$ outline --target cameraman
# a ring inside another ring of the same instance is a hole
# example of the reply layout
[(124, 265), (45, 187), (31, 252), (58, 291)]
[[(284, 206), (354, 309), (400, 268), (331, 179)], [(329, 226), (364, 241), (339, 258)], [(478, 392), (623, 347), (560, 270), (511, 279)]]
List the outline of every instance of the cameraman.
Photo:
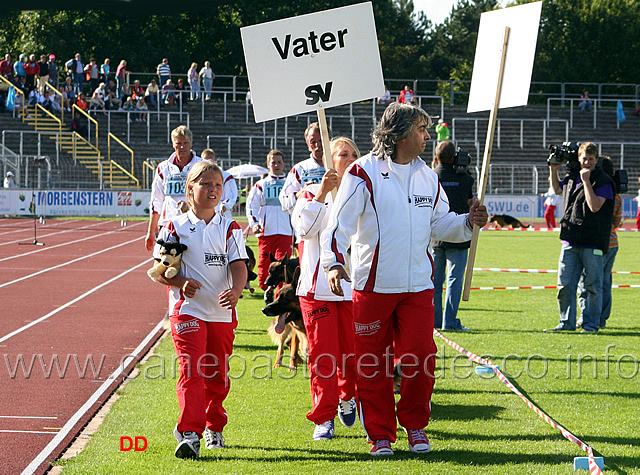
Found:
[(598, 161), (598, 148), (593, 142), (585, 142), (578, 148), (578, 162), (568, 162), (569, 172), (560, 183), (558, 175), (559, 163), (549, 163), (551, 183), (557, 195), (562, 192), (564, 209), (561, 225), (560, 237), (562, 244), (558, 273), (558, 292), (557, 296), (560, 314), (560, 322), (556, 327), (544, 330), (545, 332), (560, 331), (572, 331), (576, 329), (576, 292), (581, 273), (585, 273), (584, 283), (586, 290), (585, 306), (582, 314), (583, 322), (581, 333), (593, 333), (599, 331), (602, 302), (602, 286), (604, 255), (608, 251), (614, 204), (614, 185), (612, 179), (596, 165)]
[[(460, 323), (460, 319), (456, 318), (461, 295), (470, 242), (454, 243), (439, 241), (433, 241), (432, 246), (434, 250), (434, 329), (470, 331)], [(462, 169), (462, 173), (458, 173), (455, 167), (456, 161), (456, 150), (454, 144), (450, 141), (441, 141), (436, 148), (436, 153), (432, 165), (448, 198), (450, 209), (458, 214), (468, 213), (473, 200), (472, 190), (474, 179), (466, 172), (466, 168)], [(442, 289), (446, 274), (447, 280), (444, 314), (444, 321), (443, 316)]]

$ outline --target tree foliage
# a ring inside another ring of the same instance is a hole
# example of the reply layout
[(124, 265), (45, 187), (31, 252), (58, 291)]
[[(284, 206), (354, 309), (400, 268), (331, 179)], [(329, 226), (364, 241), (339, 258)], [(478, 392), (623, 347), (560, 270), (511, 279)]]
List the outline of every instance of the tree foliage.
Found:
[[(99, 63), (108, 56), (115, 66), (122, 58), (127, 60), (129, 70), (153, 72), (161, 58), (168, 57), (174, 72), (186, 72), (191, 62), (211, 61), (216, 74), (240, 74), (244, 72), (244, 59), (239, 27), (352, 4), (355, 0), (235, 0), (192, 1), (162, 10), (137, 7), (134, 0), (128, 8), (120, 1), (117, 8), (74, 10), (22, 10), (0, 15), (0, 52), (10, 52), (14, 58), (21, 53), (36, 55), (54, 52), (62, 63), (79, 51), (86, 60), (94, 56)], [(635, 60), (640, 52), (640, 40), (636, 32), (640, 17), (640, 3), (636, 0), (544, 0), (533, 80), (563, 82), (637, 82), (640, 65)], [(480, 14), (500, 7), (498, 0), (459, 0), (444, 23), (435, 26), (424, 13), (415, 12), (412, 0), (373, 0), (374, 11), (384, 76), (394, 78), (471, 79)], [(513, 4), (527, 3), (532, 0), (513, 0)]]

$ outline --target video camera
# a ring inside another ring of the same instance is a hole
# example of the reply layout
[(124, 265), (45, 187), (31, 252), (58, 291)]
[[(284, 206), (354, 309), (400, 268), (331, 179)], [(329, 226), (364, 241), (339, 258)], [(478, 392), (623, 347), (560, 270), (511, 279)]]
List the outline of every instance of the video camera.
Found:
[(563, 142), (561, 146), (555, 145), (551, 145), (549, 148), (550, 154), (547, 160), (547, 164), (561, 164), (567, 161), (570, 167), (573, 163), (578, 164), (578, 151), (579, 145), (573, 142)]
[(628, 175), (626, 169), (619, 169), (614, 172), (613, 178), (616, 189), (616, 193), (619, 194), (626, 193), (628, 190)]
[(469, 153), (458, 147), (455, 154), (453, 166), (457, 174), (463, 174), (467, 173), (467, 168), (471, 162), (471, 158)]

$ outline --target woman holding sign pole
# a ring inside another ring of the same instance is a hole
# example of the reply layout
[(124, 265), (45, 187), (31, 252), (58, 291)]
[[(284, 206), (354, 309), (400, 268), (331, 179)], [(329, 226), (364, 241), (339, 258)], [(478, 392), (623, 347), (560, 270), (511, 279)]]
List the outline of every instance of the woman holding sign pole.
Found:
[[(433, 258), (428, 248), (431, 239), (462, 243), (471, 239), (473, 224), (483, 226), (487, 220), (486, 208), (475, 201), (467, 215), (450, 212), (447, 197), (435, 174), (420, 157), (430, 136), (427, 130), (432, 124), (429, 115), (421, 109), (407, 104), (393, 103), (387, 107), (373, 134), (373, 151), (349, 166), (344, 175), (329, 217), (329, 224), (324, 232), (321, 262), (328, 275), (330, 289), (337, 295), (344, 294), (339, 280), (350, 281), (353, 289), (354, 344), (356, 360), (356, 383), (360, 417), (372, 447), (370, 452), (372, 456), (393, 455), (391, 443), (396, 441), (397, 420), (407, 433), (410, 451), (427, 454), (431, 447), (424, 430), (430, 419), (430, 401), (434, 383), (435, 356), (437, 349), (433, 339), (434, 308), (433, 303)], [(393, 358), (401, 362), (402, 371), (401, 396), (396, 408), (393, 387)]]

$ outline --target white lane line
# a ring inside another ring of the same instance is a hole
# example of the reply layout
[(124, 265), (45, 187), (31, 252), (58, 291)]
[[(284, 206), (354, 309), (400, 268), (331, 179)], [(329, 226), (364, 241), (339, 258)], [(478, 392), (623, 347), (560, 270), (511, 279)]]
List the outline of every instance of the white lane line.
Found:
[[(69, 420), (58, 433), (49, 443), (31, 462), (23, 471), (21, 475), (27, 475), (33, 473), (41, 464), (45, 462), (50, 455), (71, 431), (76, 424), (109, 388), (115, 379), (119, 377), (124, 371), (124, 365), (120, 364), (117, 370), (112, 373), (107, 379), (85, 403)], [(137, 357), (162, 327), (163, 324), (162, 319), (137, 347), (131, 355), (137, 359)]]
[(0, 419), (56, 419), (59, 417), (55, 416), (27, 416), (7, 415), (0, 415)]
[(34, 434), (55, 434), (58, 432), (50, 431), (38, 431), (18, 430), (0, 430), (0, 433), (13, 433)]
[(70, 301), (53, 311), (6, 335), (0, 338), (0, 343), (1, 343), (16, 335), (41, 322), (46, 320), (52, 316), (76, 303), (81, 300), (122, 277), (142, 266), (149, 263), (150, 258), (149, 258), (136, 265), (131, 268), (108, 280)]
[[(22, 232), (23, 233), (26, 231), (33, 231), (33, 226), (22, 227), (9, 231), (5, 231), (4, 228), (7, 228), (15, 226), (15, 224), (3, 224), (5, 225), (0, 225), (0, 228), (2, 228), (2, 234), (3, 236), (14, 233), (18, 233)], [(61, 226), (62, 225), (66, 223), (67, 222), (56, 222), (54, 223), (49, 225), (49, 227)]]
[(55, 245), (48, 246), (39, 248), (33, 251), (20, 254), (15, 254), (4, 258), (0, 258), (0, 262), (19, 258), (46, 251), (60, 247), (66, 246), (77, 243), (82, 242), (112, 234), (122, 232), (121, 230), (114, 230), (106, 232), (79, 239), (73, 241), (69, 241)]
[[(38, 237), (42, 239), (52, 236), (78, 231), (86, 230), (104, 223), (105, 222), (99, 222), (90, 225), (86, 225), (79, 228), (67, 229), (59, 231), (48, 233), (50, 234), (39, 235)], [(24, 240), (29, 238), (23, 238), (12, 241), (4, 242), (3, 241), (3, 245), (19, 243), (20, 242), (24, 242)], [(33, 228), (24, 230), (30, 231), (31, 235), (33, 232)], [(2, 235), (7, 234), (6, 232)]]
[(91, 254), (85, 255), (70, 261), (67, 261), (61, 264), (44, 269), (36, 272), (2, 284), (0, 284), (0, 289), (8, 286), (36, 276), (74, 263), (97, 255), (102, 254), (106, 251), (112, 250), (122, 246), (130, 244), (142, 238), (139, 237), (129, 241), (123, 242), (108, 248), (102, 249)]

